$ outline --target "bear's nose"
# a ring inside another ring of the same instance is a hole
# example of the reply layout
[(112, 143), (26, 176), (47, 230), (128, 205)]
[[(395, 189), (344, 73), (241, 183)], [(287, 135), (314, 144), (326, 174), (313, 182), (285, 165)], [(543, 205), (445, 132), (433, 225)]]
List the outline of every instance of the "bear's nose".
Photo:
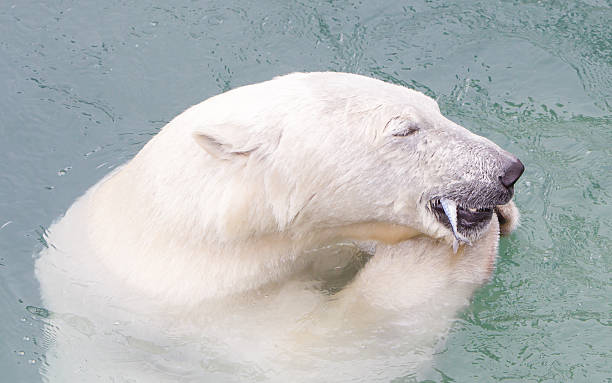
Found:
[(522, 174), (524, 170), (524, 166), (518, 158), (514, 157), (509, 162), (505, 170), (504, 174), (500, 176), (500, 180), (503, 185), (508, 188), (512, 187)]

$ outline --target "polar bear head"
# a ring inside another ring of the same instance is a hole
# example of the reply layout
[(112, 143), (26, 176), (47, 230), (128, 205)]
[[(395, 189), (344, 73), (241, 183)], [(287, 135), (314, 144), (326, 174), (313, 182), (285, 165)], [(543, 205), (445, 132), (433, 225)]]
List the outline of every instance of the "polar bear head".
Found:
[[(211, 216), (220, 235), (231, 233), (230, 237), (288, 231), (302, 233), (324, 228), (343, 227), (357, 223), (382, 223), (410, 229), (431, 237), (468, 242), (477, 239), (486, 228), (497, 206), (508, 204), (513, 195), (513, 186), (524, 168), (517, 158), (483, 137), (474, 134), (443, 116), (434, 100), (414, 90), (358, 75), (339, 73), (295, 73), (262, 83), (238, 88), (210, 99), (184, 113), (170, 124), (186, 128), (201, 154), (192, 163), (199, 165), (201, 182), (211, 185), (204, 194), (216, 202), (205, 207), (207, 212), (222, 212)], [(174, 129), (184, 136), (186, 130)], [(218, 195), (220, 186), (225, 196)]]

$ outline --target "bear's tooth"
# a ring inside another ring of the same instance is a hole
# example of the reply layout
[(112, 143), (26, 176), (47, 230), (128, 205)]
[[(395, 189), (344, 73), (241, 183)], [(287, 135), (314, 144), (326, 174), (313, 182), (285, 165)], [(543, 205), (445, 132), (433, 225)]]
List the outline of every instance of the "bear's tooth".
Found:
[(457, 204), (453, 201), (448, 199), (442, 198), (440, 201), (442, 205), (444, 211), (448, 218), (452, 228), (453, 234), (455, 238), (453, 245), (453, 251), (456, 253), (459, 243), (459, 241), (471, 244), (469, 240), (458, 232), (457, 225)]
[(450, 222), (455, 238), (457, 238), (457, 206), (454, 201), (443, 198), (440, 201), (444, 211)]

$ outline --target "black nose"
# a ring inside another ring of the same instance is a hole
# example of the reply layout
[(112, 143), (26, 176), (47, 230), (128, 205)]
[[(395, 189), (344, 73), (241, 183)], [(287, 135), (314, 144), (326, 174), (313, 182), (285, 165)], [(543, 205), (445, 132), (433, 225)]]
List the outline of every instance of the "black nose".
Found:
[(501, 183), (507, 188), (512, 187), (522, 174), (524, 170), (524, 166), (518, 158), (514, 158), (507, 166), (504, 174), (500, 178)]

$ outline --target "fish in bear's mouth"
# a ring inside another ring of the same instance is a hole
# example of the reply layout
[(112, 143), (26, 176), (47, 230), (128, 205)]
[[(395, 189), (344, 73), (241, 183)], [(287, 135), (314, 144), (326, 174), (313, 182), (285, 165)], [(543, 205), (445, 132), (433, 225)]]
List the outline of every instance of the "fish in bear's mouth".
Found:
[[(468, 238), (478, 233), (488, 224), (492, 217), (492, 214), (497, 211), (496, 205), (479, 207), (468, 207), (446, 198), (434, 198), (429, 203), (430, 209), (436, 217), (442, 224), (451, 229), (455, 238), (453, 244), (453, 249), (456, 253), (460, 241), (470, 245), (472, 241)], [(505, 223), (505, 218), (501, 214), (497, 214), (501, 224)]]

